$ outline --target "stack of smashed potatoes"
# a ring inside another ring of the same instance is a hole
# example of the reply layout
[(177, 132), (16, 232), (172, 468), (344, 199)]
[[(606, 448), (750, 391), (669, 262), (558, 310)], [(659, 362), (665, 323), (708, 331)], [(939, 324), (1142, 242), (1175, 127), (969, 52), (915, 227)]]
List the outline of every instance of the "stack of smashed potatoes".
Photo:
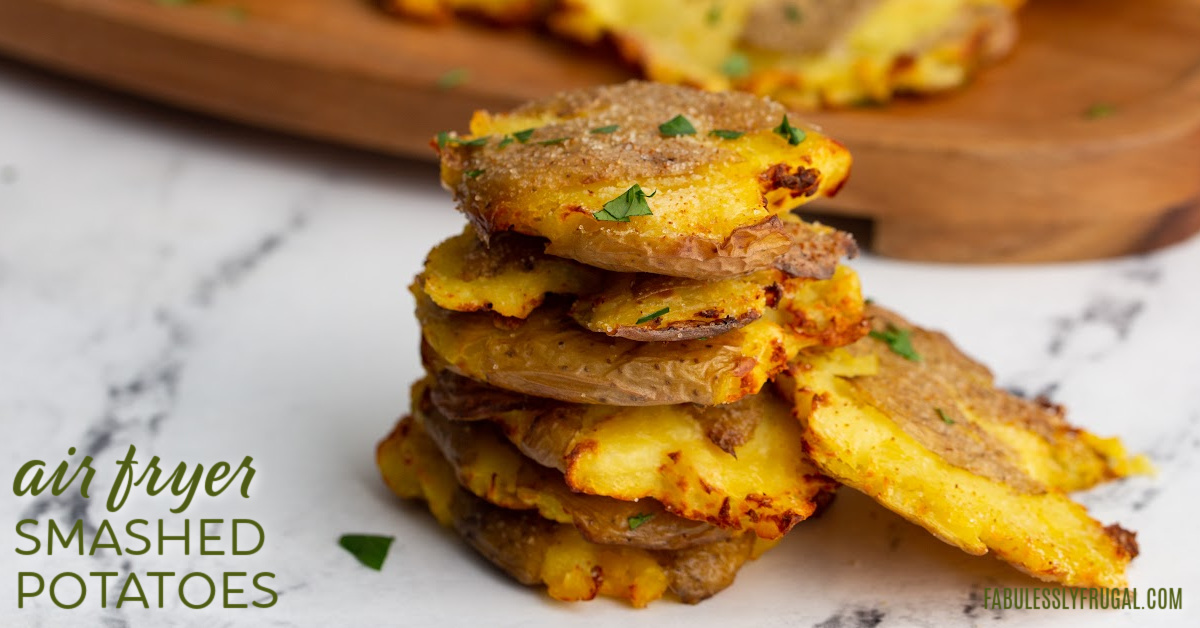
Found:
[(969, 554), (993, 554), (1041, 579), (1074, 586), (1125, 587), (1125, 566), (1138, 553), (1133, 533), (1094, 521), (1067, 493), (1144, 470), (1146, 461), (1128, 457), (1118, 440), (1101, 438), (1065, 423), (1061, 408), (1019, 398), (997, 388), (989, 371), (957, 350), (948, 340), (862, 298), (857, 275), (841, 261), (857, 253), (850, 235), (799, 219), (791, 210), (814, 198), (833, 195), (846, 182), (852, 159), (843, 146), (790, 116), (783, 106), (756, 96), (636, 82), (562, 94), (503, 114), (476, 113), (469, 135), (439, 134), (442, 180), (472, 224), (433, 249), (411, 289), (416, 300), (426, 377), (413, 386), (411, 411), (378, 446), (377, 461), (387, 485), (400, 497), (424, 499), (433, 515), (511, 576), (565, 601), (617, 596), (639, 607), (668, 594), (692, 604), (728, 587), (743, 563), (767, 551), (795, 526), (820, 513), (842, 485), (858, 490)]

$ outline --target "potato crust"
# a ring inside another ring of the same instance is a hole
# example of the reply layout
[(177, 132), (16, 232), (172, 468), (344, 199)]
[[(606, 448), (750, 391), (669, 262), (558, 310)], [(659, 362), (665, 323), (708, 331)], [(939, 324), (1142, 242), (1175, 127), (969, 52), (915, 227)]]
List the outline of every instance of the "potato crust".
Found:
[[(439, 146), (443, 181), (485, 242), (493, 233), (511, 230), (548, 239), (546, 252), (610, 270), (700, 278), (729, 277), (771, 267), (793, 244), (778, 217), (818, 195), (833, 195), (848, 175), (851, 159), (845, 147), (792, 119), (803, 139), (794, 145), (774, 130), (788, 111), (776, 103), (742, 93), (709, 93), (682, 87), (639, 82), (621, 84), (574, 91), (525, 105), (507, 114), (476, 113), (469, 138), (447, 137)], [(602, 221), (593, 216), (636, 184), (645, 192), (652, 215), (635, 215), (626, 222)], [(658, 126), (679, 115), (686, 116), (696, 133), (665, 137)], [(715, 129), (745, 133), (734, 140), (709, 134)], [(616, 126), (612, 133), (591, 132)]]
[[(640, 407), (622, 407), (570, 404), (527, 397), (501, 404), (510, 410), (499, 411), (463, 398), (462, 389), (438, 392), (445, 378), (439, 378), (430, 399), (447, 418), (457, 421), (488, 421), (499, 425), (507, 438), (525, 455), (542, 465), (560, 470), (571, 490), (627, 501), (653, 498), (678, 516), (737, 531), (751, 531), (764, 539), (778, 539), (829, 499), (836, 485), (816, 471), (803, 453), (799, 427), (791, 417), (789, 405), (769, 391), (720, 408), (699, 408), (687, 405)], [(738, 421), (750, 421), (748, 428), (738, 429)]]
[(615, 545), (628, 545), (645, 549), (681, 549), (731, 538), (729, 532), (705, 523), (682, 519), (670, 513), (652, 498), (632, 503), (599, 496), (576, 493), (567, 486), (560, 472), (542, 466), (523, 456), (488, 422), (449, 421), (431, 402), (426, 383), (414, 386), (413, 427), (403, 438), (431, 438), (454, 470), (459, 484), (468, 491), (496, 506), (517, 510), (535, 510), (545, 519), (574, 525), (588, 542)]
[(480, 554), (525, 585), (546, 585), (549, 596), (564, 601), (590, 600), (600, 595), (626, 599), (635, 607), (643, 607), (670, 591), (687, 603), (697, 603), (727, 587), (744, 561), (756, 557), (772, 545), (747, 534), (680, 550), (650, 550), (627, 546), (598, 544), (587, 541), (574, 526), (550, 521), (533, 512), (502, 509), (470, 494), (455, 482), (454, 472), (430, 438), (409, 438), (416, 426), (408, 416), (377, 446), (376, 461), (386, 484), (400, 497), (423, 500), (441, 524), (454, 528)]
[(943, 335), (919, 329), (883, 308), (871, 307), (877, 331), (907, 333), (920, 361), (899, 357), (879, 338), (865, 338), (850, 348), (799, 358), (779, 387), (792, 395), (802, 424), (805, 449), (821, 469), (839, 481), (861, 491), (945, 541), (973, 554), (992, 552), (1019, 569), (1040, 578), (1072, 586), (1125, 586), (1124, 566), (1137, 554), (1133, 535), (1115, 526), (1103, 527), (1063, 492), (1144, 469), (1146, 462), (1128, 458), (1116, 440), (1103, 440), (1067, 425), (1058, 414), (995, 389), (988, 371), (962, 354)]
[(425, 341), (440, 361), (459, 373), (509, 390), (572, 402), (620, 405), (657, 405), (681, 403), (724, 404), (755, 393), (801, 349), (819, 343), (846, 344), (862, 334), (861, 294), (855, 273), (846, 267), (829, 280), (816, 282), (797, 280), (783, 282), (776, 312), (739, 328), (710, 338), (669, 342), (641, 342), (589, 332), (574, 324), (565, 305), (546, 305), (532, 312), (525, 320), (495, 319), (489, 314), (452, 312), (438, 307), (415, 283), (412, 288)]

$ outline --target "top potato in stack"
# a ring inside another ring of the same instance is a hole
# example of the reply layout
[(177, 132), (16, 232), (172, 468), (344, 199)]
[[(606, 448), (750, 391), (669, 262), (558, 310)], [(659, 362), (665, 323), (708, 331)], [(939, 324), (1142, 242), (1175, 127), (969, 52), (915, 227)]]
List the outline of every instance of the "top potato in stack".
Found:
[[(849, 235), (796, 219), (790, 210), (816, 196), (836, 192), (849, 172), (850, 158), (842, 146), (790, 119), (779, 104), (749, 96), (635, 82), (565, 94), (499, 115), (477, 113), (469, 135), (440, 134), (434, 142), (442, 158), (442, 177), (472, 224), (433, 249), (411, 290), (416, 299), (427, 376), (413, 387), (411, 412), (380, 445), (376, 457), (387, 484), (400, 496), (424, 499), (433, 514), (520, 582), (543, 585), (562, 601), (621, 596), (639, 607), (670, 592), (685, 602), (699, 601), (729, 585), (740, 567), (829, 501), (839, 481), (858, 489), (970, 553), (995, 552), (1033, 574), (1073, 585), (1119, 585), (1136, 547), (1129, 532), (1099, 525), (1063, 493), (1140, 470), (1118, 444), (1070, 427), (1060, 417), (996, 390), (988, 373), (939, 338), (863, 301), (856, 274), (838, 262), (856, 251)], [(927, 361), (912, 366), (907, 342), (914, 342)]]

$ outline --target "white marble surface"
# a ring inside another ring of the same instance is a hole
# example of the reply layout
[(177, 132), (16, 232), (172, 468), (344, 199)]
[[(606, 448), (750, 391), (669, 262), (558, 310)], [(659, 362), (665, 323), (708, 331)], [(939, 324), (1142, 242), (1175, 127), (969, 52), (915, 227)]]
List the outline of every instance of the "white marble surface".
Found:
[[(255, 556), (17, 556), (14, 523), (30, 513), (63, 521), (169, 517), (170, 499), (135, 498), (115, 516), (105, 512), (101, 500), (0, 497), (0, 626), (281, 626), (486, 625), (557, 626), (590, 624), (811, 626), (1080, 625), (1197, 625), (1200, 535), (1196, 535), (1200, 409), (1200, 239), (1148, 257), (1095, 263), (1015, 268), (952, 267), (857, 259), (868, 295), (952, 336), (995, 368), (1003, 384), (1068, 404), (1075, 421), (1097, 432), (1121, 435), (1131, 448), (1152, 455), (1160, 475), (1111, 485), (1082, 496), (1097, 517), (1138, 530), (1143, 554), (1130, 569), (1134, 585), (1185, 587), (1184, 612), (984, 611), (973, 601), (983, 586), (1036, 584), (992, 559), (967, 557), (847, 490), (824, 519), (800, 525), (779, 549), (745, 568), (733, 588), (695, 608), (666, 602), (637, 613), (616, 602), (563, 605), (496, 575), (417, 507), (400, 504), (383, 490), (372, 464), (373, 446), (407, 405), (407, 384), (418, 375), (417, 334), (406, 286), (429, 246), (462, 225), (431, 166), (363, 156), (171, 112), (0, 64), (0, 478), (7, 487), (20, 464), (33, 458), (60, 461), (72, 445), (95, 457), (100, 495), (129, 443), (166, 461), (212, 462), (254, 455), (257, 472), (250, 497), (197, 498), (187, 517), (254, 517), (267, 528), (267, 546)], [(168, 596), (167, 609), (101, 609), (94, 593), (75, 611), (52, 609), (44, 597), (17, 611), (16, 574), (20, 571), (153, 571), (162, 567), (179, 572), (274, 571), (281, 598), (270, 610), (188, 610)], [(397, 540), (382, 573), (361, 568), (334, 540), (350, 531), (396, 534)]]

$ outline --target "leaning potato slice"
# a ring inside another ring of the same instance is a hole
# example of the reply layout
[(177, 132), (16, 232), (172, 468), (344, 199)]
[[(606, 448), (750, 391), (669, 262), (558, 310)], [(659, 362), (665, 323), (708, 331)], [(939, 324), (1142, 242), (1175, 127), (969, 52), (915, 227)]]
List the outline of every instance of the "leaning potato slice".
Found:
[(566, 484), (560, 472), (544, 467), (521, 455), (492, 425), (449, 420), (434, 407), (424, 384), (414, 387), (413, 427), (404, 435), (394, 434), (398, 438), (431, 438), (454, 469), (459, 483), (467, 490), (493, 504), (505, 508), (520, 510), (537, 510), (545, 519), (574, 525), (587, 540), (594, 543), (635, 546), (646, 549), (680, 549), (727, 539), (729, 532), (705, 523), (683, 519), (669, 513), (657, 502), (651, 499), (629, 502), (574, 492)]
[(739, 93), (709, 93), (682, 87), (633, 82), (566, 93), (498, 115), (479, 111), (471, 122), (471, 138), (443, 135), (438, 138), (443, 181), (485, 241), (492, 233), (511, 230), (548, 239), (546, 252), (610, 270), (710, 279), (733, 276), (770, 267), (792, 248), (791, 235), (779, 216), (819, 195), (833, 195), (847, 177), (851, 160), (846, 148), (815, 131), (785, 121), (787, 111), (776, 103)]
[[(768, 539), (779, 538), (829, 499), (836, 485), (819, 473), (803, 453), (799, 427), (791, 416), (790, 406), (769, 391), (717, 409), (685, 405), (642, 407), (624, 407), (566, 404), (531, 398), (498, 406), (521, 409), (491, 410), (450, 391), (438, 391), (435, 386), (431, 399), (441, 412), (451, 420), (486, 420), (499, 424), (508, 438), (527, 456), (541, 464), (561, 470), (572, 490), (627, 501), (652, 498), (679, 516), (733, 530), (746, 530)], [(748, 429), (739, 429), (738, 422), (746, 422)]]
[(987, 369), (965, 357), (942, 335), (921, 330), (882, 308), (871, 308), (877, 330), (850, 348), (801, 357), (793, 367), (794, 386), (781, 379), (781, 388), (791, 390), (804, 428), (805, 449), (825, 473), (863, 492), (947, 542), (975, 555), (994, 551), (1000, 558), (1035, 576), (1071, 586), (1125, 586), (1124, 566), (1138, 553), (1134, 535), (1115, 525), (1104, 528), (1062, 492), (1142, 469), (1146, 462), (1128, 458), (1117, 441), (1099, 439), (1066, 424), (1060, 415), (996, 390)]
[(455, 528), (478, 552), (525, 585), (545, 584), (551, 597), (566, 601), (590, 600), (599, 595), (628, 599), (637, 608), (662, 597), (669, 590), (686, 603), (697, 603), (730, 585), (743, 562), (759, 555), (772, 545), (747, 534), (686, 549), (654, 551), (627, 546), (594, 544), (586, 541), (574, 527), (547, 520), (530, 511), (517, 511), (498, 508), (468, 493), (456, 484), (453, 470), (430, 439), (408, 438), (416, 424), (406, 418), (378, 445), (376, 459), (385, 482), (398, 497), (423, 499), (440, 523)]
[(422, 289), (439, 307), (460, 312), (493, 311), (504, 316), (524, 318), (545, 300), (548, 293), (575, 295), (600, 289), (604, 282), (605, 272), (572, 261), (543, 254), (544, 241), (512, 233), (494, 234), (487, 246), (477, 239), (469, 226), (464, 232), (441, 243), (429, 253), (421, 277)]
[[(572, 402), (623, 405), (658, 405), (691, 402), (707, 405), (725, 404), (755, 393), (801, 349), (819, 343), (846, 344), (863, 334), (861, 298), (857, 277), (848, 267), (829, 280), (784, 282), (776, 313), (714, 337), (674, 342), (642, 342), (596, 334), (580, 328), (571, 321), (564, 306), (543, 306), (523, 320), (509, 319), (498, 320), (488, 314), (452, 312), (438, 307), (420, 288), (420, 281), (412, 287), (424, 339), (436, 358), (459, 373), (509, 390)], [(658, 329), (658, 321), (645, 320), (646, 329)]]

